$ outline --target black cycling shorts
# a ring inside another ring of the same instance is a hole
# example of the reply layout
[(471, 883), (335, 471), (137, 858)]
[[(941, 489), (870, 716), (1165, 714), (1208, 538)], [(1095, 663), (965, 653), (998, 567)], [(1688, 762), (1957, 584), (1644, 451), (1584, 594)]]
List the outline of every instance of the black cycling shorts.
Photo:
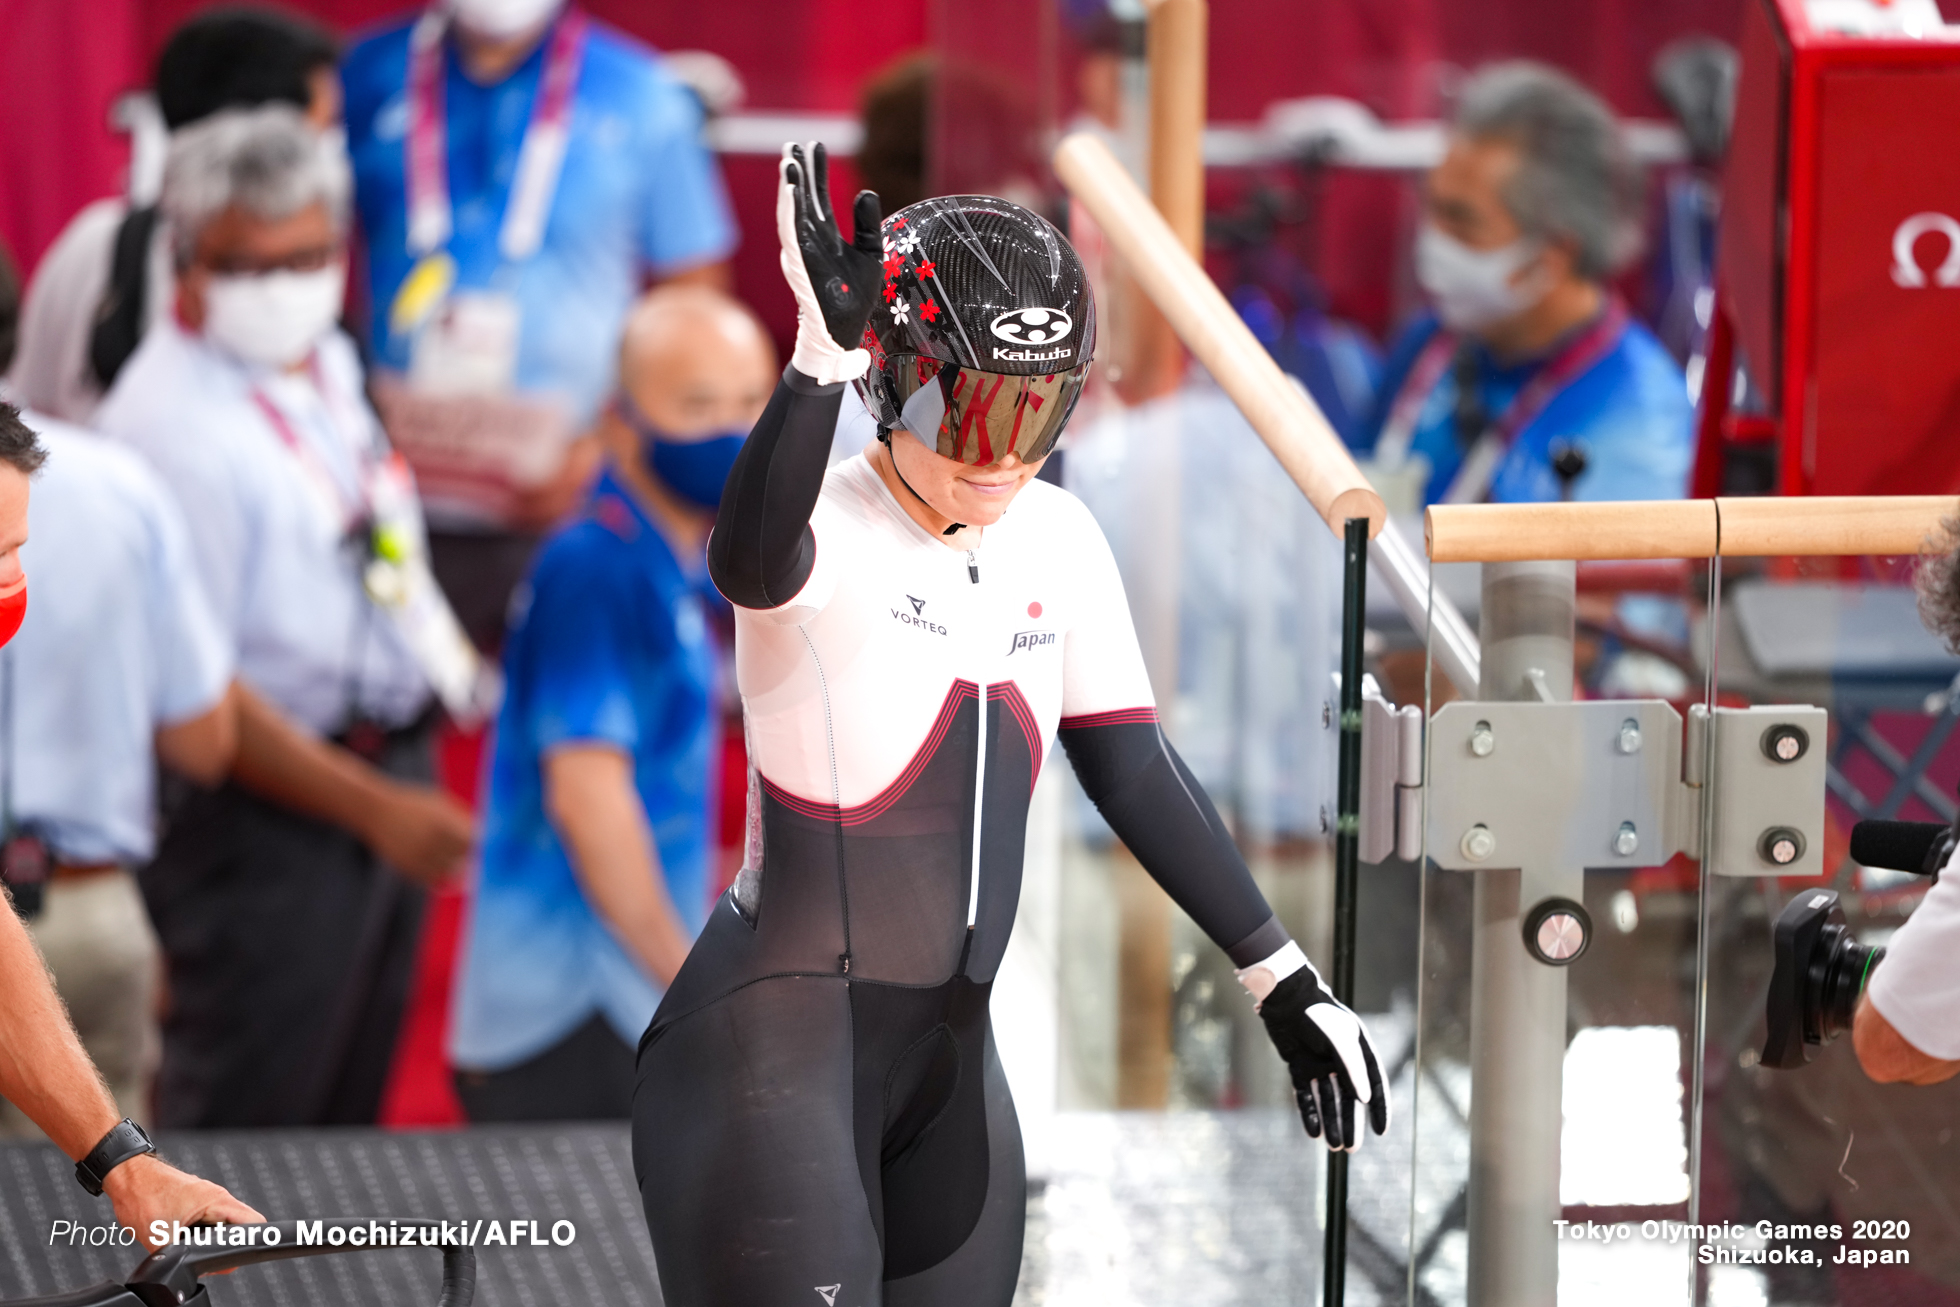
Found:
[(649, 1033), (639, 1055), (633, 1138), (635, 1164), (667, 1307), (1010, 1307), (1019, 1275), (1026, 1206), (1025, 1168), (1018, 1125), (987, 1017), (988, 986), (960, 977), (933, 987), (909, 987), (831, 976), (764, 977)]

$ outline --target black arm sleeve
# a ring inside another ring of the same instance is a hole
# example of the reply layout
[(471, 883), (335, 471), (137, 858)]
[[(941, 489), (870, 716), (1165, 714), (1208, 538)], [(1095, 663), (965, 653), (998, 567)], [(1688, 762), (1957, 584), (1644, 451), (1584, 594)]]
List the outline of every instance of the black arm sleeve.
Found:
[(1071, 726), (1064, 724), (1059, 736), (1079, 780), (1113, 830), (1175, 902), (1241, 968), (1263, 961), (1291, 939), (1273, 914), (1210, 800), (1153, 721)]
[(724, 488), (708, 550), (709, 574), (720, 592), (734, 605), (752, 609), (774, 608), (792, 598), (810, 577), (815, 561), (815, 542), (809, 523), (821, 490), (845, 383), (820, 384), (788, 367), (740, 452)]

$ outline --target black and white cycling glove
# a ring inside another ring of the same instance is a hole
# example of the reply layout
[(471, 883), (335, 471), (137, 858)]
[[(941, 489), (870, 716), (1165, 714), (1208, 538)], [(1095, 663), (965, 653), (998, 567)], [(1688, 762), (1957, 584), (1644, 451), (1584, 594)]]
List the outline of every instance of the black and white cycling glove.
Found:
[(860, 346), (880, 285), (881, 217), (879, 197), (870, 190), (861, 191), (854, 202), (854, 240), (847, 242), (838, 229), (828, 195), (827, 157), (823, 144), (785, 146), (780, 166), (781, 181), (777, 210), (781, 267), (798, 305), (798, 328), (791, 363), (800, 373), (824, 384), (853, 380), (867, 371), (871, 357)]
[(1275, 1046), (1289, 1068), (1301, 1116), (1309, 1137), (1324, 1139), (1330, 1149), (1352, 1152), (1360, 1146), (1361, 1138), (1355, 1104), (1365, 1105), (1368, 1125), (1377, 1136), (1386, 1132), (1391, 1110), (1377, 1055), (1364, 1025), (1350, 1009), (1333, 997), (1296, 943), (1290, 942), (1266, 960), (1236, 973), (1259, 1003), (1258, 1011)]

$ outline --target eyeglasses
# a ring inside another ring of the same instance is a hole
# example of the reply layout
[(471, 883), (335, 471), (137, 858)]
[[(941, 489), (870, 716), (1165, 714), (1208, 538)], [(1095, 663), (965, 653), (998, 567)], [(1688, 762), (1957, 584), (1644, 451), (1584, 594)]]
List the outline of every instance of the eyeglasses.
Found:
[(886, 393), (887, 411), (897, 410), (904, 426), (941, 455), (975, 467), (997, 463), (1011, 452), (1024, 462), (1036, 462), (1051, 453), (1082, 390), (1090, 363), (1062, 372), (1029, 376), (988, 372), (922, 356), (894, 355), (870, 379)]
[(210, 259), (200, 259), (199, 263), (215, 276), (256, 276), (282, 271), (303, 273), (319, 271), (340, 258), (340, 249), (334, 245), (320, 245), (305, 248), (276, 259), (257, 259), (228, 255)]

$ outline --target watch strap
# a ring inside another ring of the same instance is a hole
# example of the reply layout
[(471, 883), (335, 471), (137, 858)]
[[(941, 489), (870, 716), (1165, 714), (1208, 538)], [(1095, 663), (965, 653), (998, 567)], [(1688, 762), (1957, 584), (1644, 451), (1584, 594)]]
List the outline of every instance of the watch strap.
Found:
[(125, 1118), (109, 1130), (95, 1148), (75, 1166), (77, 1180), (91, 1196), (102, 1196), (104, 1180), (115, 1167), (137, 1156), (156, 1153), (155, 1146), (143, 1128), (132, 1120)]

